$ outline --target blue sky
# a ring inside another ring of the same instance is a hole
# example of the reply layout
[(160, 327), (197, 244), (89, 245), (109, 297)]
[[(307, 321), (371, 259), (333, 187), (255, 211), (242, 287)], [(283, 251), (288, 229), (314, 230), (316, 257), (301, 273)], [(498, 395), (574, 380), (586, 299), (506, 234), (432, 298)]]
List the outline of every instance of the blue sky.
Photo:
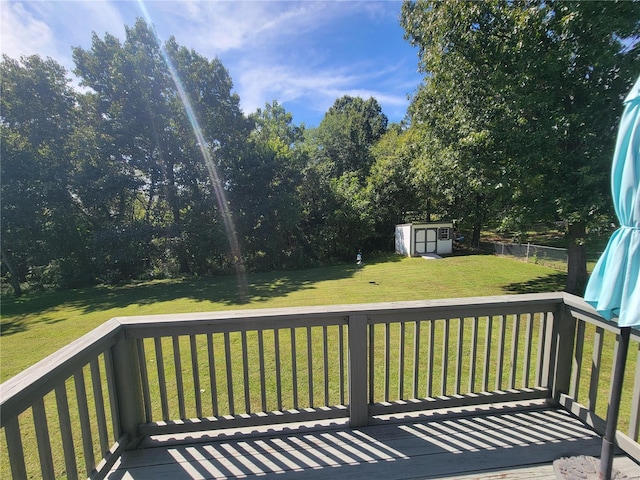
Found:
[[(175, 35), (177, 42), (209, 58), (218, 57), (229, 71), (244, 112), (248, 114), (272, 100), (278, 100), (293, 116), (294, 123), (317, 127), (326, 111), (339, 96), (346, 95), (376, 98), (391, 121), (400, 121), (404, 116), (408, 103), (407, 96), (414, 92), (422, 77), (417, 71), (417, 51), (403, 37), (403, 30), (399, 25), (400, 1), (232, 1), (160, 0), (143, 3), (162, 40)], [(93, 31), (101, 37), (108, 32), (124, 40), (124, 26), (133, 24), (144, 13), (139, 1), (89, 1), (14, 1), (0, 0), (0, 50), (13, 58), (33, 54), (54, 58), (69, 70), (74, 69), (70, 51), (73, 46), (89, 48)]]

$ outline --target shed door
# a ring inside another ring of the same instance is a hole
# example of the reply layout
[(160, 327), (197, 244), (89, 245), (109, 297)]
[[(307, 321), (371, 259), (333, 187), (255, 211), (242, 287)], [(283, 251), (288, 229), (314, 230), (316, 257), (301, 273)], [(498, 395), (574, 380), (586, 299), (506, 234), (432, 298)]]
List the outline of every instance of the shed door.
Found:
[(429, 229), (424, 228), (422, 229), (416, 229), (414, 232), (414, 245), (415, 253), (419, 255), (430, 253), (435, 253), (437, 246), (437, 230), (429, 228)]

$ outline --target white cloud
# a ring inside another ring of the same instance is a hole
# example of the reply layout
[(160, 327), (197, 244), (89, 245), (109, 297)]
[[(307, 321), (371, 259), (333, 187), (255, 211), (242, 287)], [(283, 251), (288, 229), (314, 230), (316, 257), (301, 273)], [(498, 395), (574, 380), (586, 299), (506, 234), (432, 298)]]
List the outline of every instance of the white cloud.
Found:
[[(300, 36), (314, 31), (333, 18), (346, 12), (346, 8), (335, 9), (325, 2), (247, 2), (243, 1), (233, 2), (176, 2), (146, 2), (152, 20), (157, 26), (162, 37), (175, 36), (179, 43), (191, 47), (204, 54), (212, 56), (231, 51), (262, 50), (276, 44), (291, 45), (290, 41)], [(162, 18), (162, 25), (153, 18), (157, 16)], [(352, 9), (351, 4), (343, 4)], [(188, 29), (183, 28), (185, 24), (189, 25)]]
[(118, 36), (124, 34), (124, 19), (115, 6), (107, 1), (16, 2), (0, 1), (1, 25), (1, 48), (3, 53), (13, 58), (18, 58), (22, 55), (38, 54), (44, 57), (51, 57), (70, 70), (74, 67), (72, 59), (72, 47), (79, 46), (90, 47), (92, 30), (101, 36), (108, 32)]
[(240, 70), (236, 88), (239, 92), (243, 109), (248, 114), (274, 99), (282, 103), (304, 99), (310, 108), (319, 113), (325, 113), (337, 98), (347, 95), (365, 98), (374, 97), (386, 108), (406, 109), (406, 94), (388, 93), (381, 89), (360, 87), (369, 84), (377, 77), (387, 75), (393, 71), (371, 72), (359, 65), (339, 68), (332, 67), (320, 68), (316, 66), (306, 69), (299, 66), (267, 65), (253, 65), (246, 62)]
[(57, 57), (58, 53), (53, 32), (46, 22), (36, 17), (25, 9), (22, 3), (3, 2), (0, 5), (0, 46), (2, 53), (14, 58), (18, 58), (23, 55), (28, 55), (39, 53), (45, 56)]

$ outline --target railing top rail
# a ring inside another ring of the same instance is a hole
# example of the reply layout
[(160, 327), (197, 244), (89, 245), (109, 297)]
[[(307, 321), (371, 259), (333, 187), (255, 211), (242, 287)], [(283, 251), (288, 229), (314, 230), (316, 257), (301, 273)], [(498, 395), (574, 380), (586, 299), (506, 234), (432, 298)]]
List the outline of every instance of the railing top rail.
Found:
[[(583, 298), (565, 292), (563, 295), (563, 302), (574, 317), (588, 322), (594, 324), (614, 333), (619, 333), (620, 329), (616, 322), (606, 320), (589, 304), (583, 299)], [(634, 341), (640, 342), (640, 330), (636, 329), (631, 329), (631, 339)]]
[(6, 420), (18, 414), (30, 406), (32, 399), (44, 395), (53, 389), (57, 384), (70, 376), (76, 369), (80, 368), (111, 346), (116, 343), (120, 335), (123, 335), (122, 327), (116, 319), (111, 319), (103, 324), (23, 371), (0, 385), (0, 410), (2, 414), (0, 418), (0, 427), (4, 427)]
[(181, 314), (173, 314), (118, 317), (118, 322), (129, 332), (136, 329), (148, 329), (152, 327), (186, 327), (190, 325), (223, 323), (228, 321), (254, 323), (260, 328), (265, 328), (265, 324), (299, 322), (301, 317), (320, 322), (331, 318), (342, 319), (352, 315), (366, 315), (370, 317), (392, 313), (396, 316), (425, 312), (436, 309), (440, 311), (474, 308), (484, 311), (488, 311), (498, 305), (503, 306), (507, 309), (536, 305), (552, 305), (562, 303), (562, 293), (538, 293), (518, 295), (504, 295), (484, 297), (453, 298), (434, 300), (424, 300), (343, 305), (339, 305), (238, 310), (229, 310), (217, 312), (204, 312)]

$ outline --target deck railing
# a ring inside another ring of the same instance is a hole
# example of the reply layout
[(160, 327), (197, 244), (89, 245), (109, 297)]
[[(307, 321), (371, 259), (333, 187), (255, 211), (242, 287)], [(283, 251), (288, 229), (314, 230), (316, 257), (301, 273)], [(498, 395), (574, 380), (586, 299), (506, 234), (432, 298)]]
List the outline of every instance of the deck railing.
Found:
[[(0, 386), (0, 411), (13, 478), (103, 478), (125, 448), (134, 448), (143, 436), (344, 417), (354, 426), (364, 426), (376, 415), (461, 406), (544, 398), (568, 408), (602, 434), (617, 327), (603, 320), (578, 297), (556, 293), (429, 301), (131, 317), (113, 319)], [(640, 410), (640, 337), (633, 331), (625, 386), (626, 392), (617, 440), (621, 447), (640, 460), (638, 437)]]

